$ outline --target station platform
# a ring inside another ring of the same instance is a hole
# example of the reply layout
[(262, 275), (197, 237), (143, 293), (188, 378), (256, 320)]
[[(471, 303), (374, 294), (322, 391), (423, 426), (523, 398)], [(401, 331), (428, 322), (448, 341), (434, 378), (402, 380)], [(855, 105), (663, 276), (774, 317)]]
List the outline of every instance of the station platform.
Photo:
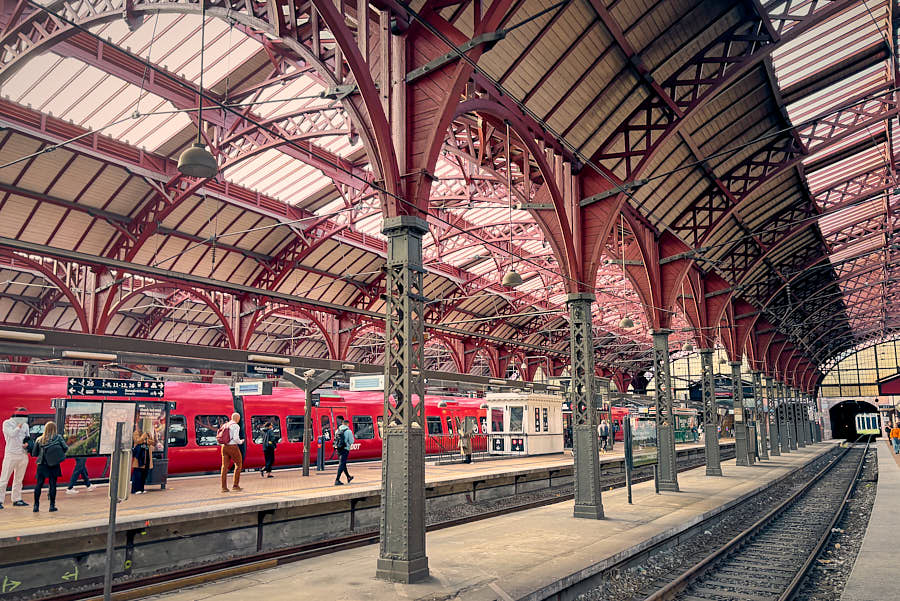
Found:
[[(242, 492), (221, 493), (219, 474), (170, 478), (165, 490), (149, 485), (145, 495), (133, 495), (118, 506), (117, 527), (123, 529), (178, 522), (187, 517), (211, 518), (245, 508), (268, 510), (323, 502), (338, 502), (380, 493), (381, 479), (381, 461), (349, 463), (349, 469), (355, 480), (349, 485), (334, 486), (336, 465), (327, 465), (325, 471), (318, 472), (311, 465), (309, 477), (303, 478), (297, 468), (276, 470), (273, 478), (261, 478), (259, 472), (243, 472), (241, 478)], [(0, 549), (51, 537), (106, 533), (108, 522), (108, 487), (102, 484), (89, 491), (77, 485), (78, 494), (67, 495), (61, 482), (57, 497), (58, 512), (51, 514), (43, 507), (41, 513), (32, 513), (31, 507), (15, 508), (9, 503), (0, 516), (13, 519), (0, 520)], [(558, 473), (560, 486), (565, 476), (571, 476), (572, 460), (571, 451), (560, 454), (525, 457), (493, 458), (466, 464), (459, 463), (447, 465), (426, 464), (426, 486), (433, 488), (448, 484), (488, 483), (511, 477), (526, 480), (531, 476)], [(622, 445), (618, 444), (618, 452), (603, 453), (600, 460), (604, 465), (623, 461)], [(678, 450), (688, 452), (702, 451), (702, 444), (679, 444)], [(724, 438), (720, 443), (726, 448), (733, 445), (733, 441)], [(27, 490), (24, 499), (31, 502)], [(233, 476), (229, 474), (229, 487)]]
[(429, 533), (426, 541), (431, 577), (425, 582), (409, 585), (390, 583), (373, 578), (379, 547), (371, 545), (147, 598), (171, 601), (194, 601), (213, 598), (223, 601), (262, 597), (271, 601), (294, 600), (298, 590), (304, 591), (304, 598), (367, 601), (406, 599), (448, 599), (472, 601), (538, 600), (547, 598), (631, 556), (638, 556), (652, 545), (742, 501), (774, 481), (832, 448), (835, 443), (823, 442), (747, 467), (736, 467), (733, 460), (723, 462), (724, 477), (707, 477), (703, 467), (678, 474), (681, 492), (655, 494), (653, 482), (638, 483), (633, 490), (634, 505), (628, 505), (625, 489), (618, 489), (602, 494), (606, 519), (597, 521), (572, 518), (572, 502), (559, 503)]
[(854, 566), (841, 597), (841, 601), (885, 601), (899, 598), (897, 575), (898, 556), (897, 541), (900, 534), (900, 511), (898, 511), (898, 498), (900, 498), (900, 455), (895, 455), (889, 442), (880, 440), (875, 444), (878, 460), (878, 482), (875, 501), (866, 532)]

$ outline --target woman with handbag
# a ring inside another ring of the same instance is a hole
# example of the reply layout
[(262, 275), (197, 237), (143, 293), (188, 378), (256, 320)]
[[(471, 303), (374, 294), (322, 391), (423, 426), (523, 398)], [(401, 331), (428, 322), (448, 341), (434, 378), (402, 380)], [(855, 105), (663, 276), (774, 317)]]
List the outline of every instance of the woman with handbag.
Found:
[(134, 446), (132, 450), (132, 494), (143, 494), (146, 492), (144, 488), (148, 474), (152, 466), (152, 452), (148, 443), (149, 435), (136, 431), (134, 439)]
[(61, 475), (60, 465), (65, 458), (68, 447), (63, 438), (58, 434), (56, 422), (50, 421), (45, 424), (42, 436), (36, 440), (31, 454), (37, 458), (37, 469), (33, 511), (38, 513), (42, 487), (45, 481), (49, 481), (49, 495), (50, 503), (49, 512), (57, 511), (56, 503), (57, 480)]

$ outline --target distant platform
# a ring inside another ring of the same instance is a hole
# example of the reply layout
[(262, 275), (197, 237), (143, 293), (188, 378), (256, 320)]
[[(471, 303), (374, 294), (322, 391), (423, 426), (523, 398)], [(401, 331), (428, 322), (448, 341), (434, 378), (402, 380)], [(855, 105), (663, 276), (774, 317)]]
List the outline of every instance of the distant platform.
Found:
[(878, 482), (875, 502), (861, 547), (849, 579), (842, 594), (841, 601), (886, 601), (900, 597), (897, 575), (898, 559), (897, 539), (900, 532), (900, 462), (900, 455), (895, 455), (889, 442), (880, 439), (874, 444), (878, 458)]

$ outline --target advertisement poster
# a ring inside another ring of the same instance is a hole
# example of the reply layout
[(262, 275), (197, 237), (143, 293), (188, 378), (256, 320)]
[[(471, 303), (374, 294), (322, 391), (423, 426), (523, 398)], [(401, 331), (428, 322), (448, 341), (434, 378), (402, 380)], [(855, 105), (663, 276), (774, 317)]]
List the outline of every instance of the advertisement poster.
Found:
[(101, 423), (101, 402), (93, 402), (70, 401), (67, 406), (65, 422), (62, 434), (69, 446), (67, 457), (95, 455), (99, 454)]
[(134, 416), (134, 436), (149, 434), (151, 450), (156, 451), (163, 451), (164, 447), (165, 433), (165, 403), (161, 402), (139, 402), (134, 404), (136, 408)]
[(135, 409), (135, 403), (119, 403), (103, 402), (101, 434), (99, 452), (101, 454), (111, 454), (114, 448), (116, 428), (117, 422), (124, 422), (123, 433), (123, 448), (132, 448), (132, 425), (134, 421)]

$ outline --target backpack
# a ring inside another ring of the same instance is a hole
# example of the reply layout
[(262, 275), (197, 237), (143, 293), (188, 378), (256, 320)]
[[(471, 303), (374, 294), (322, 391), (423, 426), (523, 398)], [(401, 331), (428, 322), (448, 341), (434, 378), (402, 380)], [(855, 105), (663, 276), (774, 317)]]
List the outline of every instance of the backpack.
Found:
[(346, 442), (345, 434), (346, 428), (340, 427), (337, 431), (333, 439), (333, 448), (339, 452), (344, 451), (348, 449), (347, 440)]
[(216, 436), (216, 440), (218, 444), (224, 445), (229, 444), (231, 440), (230, 429), (230, 423), (232, 422), (227, 422), (219, 427)]
[(41, 452), (43, 458), (43, 462), (47, 465), (51, 467), (59, 465), (66, 458), (66, 452), (61, 444), (59, 439), (55, 439), (45, 446), (42, 447)]

